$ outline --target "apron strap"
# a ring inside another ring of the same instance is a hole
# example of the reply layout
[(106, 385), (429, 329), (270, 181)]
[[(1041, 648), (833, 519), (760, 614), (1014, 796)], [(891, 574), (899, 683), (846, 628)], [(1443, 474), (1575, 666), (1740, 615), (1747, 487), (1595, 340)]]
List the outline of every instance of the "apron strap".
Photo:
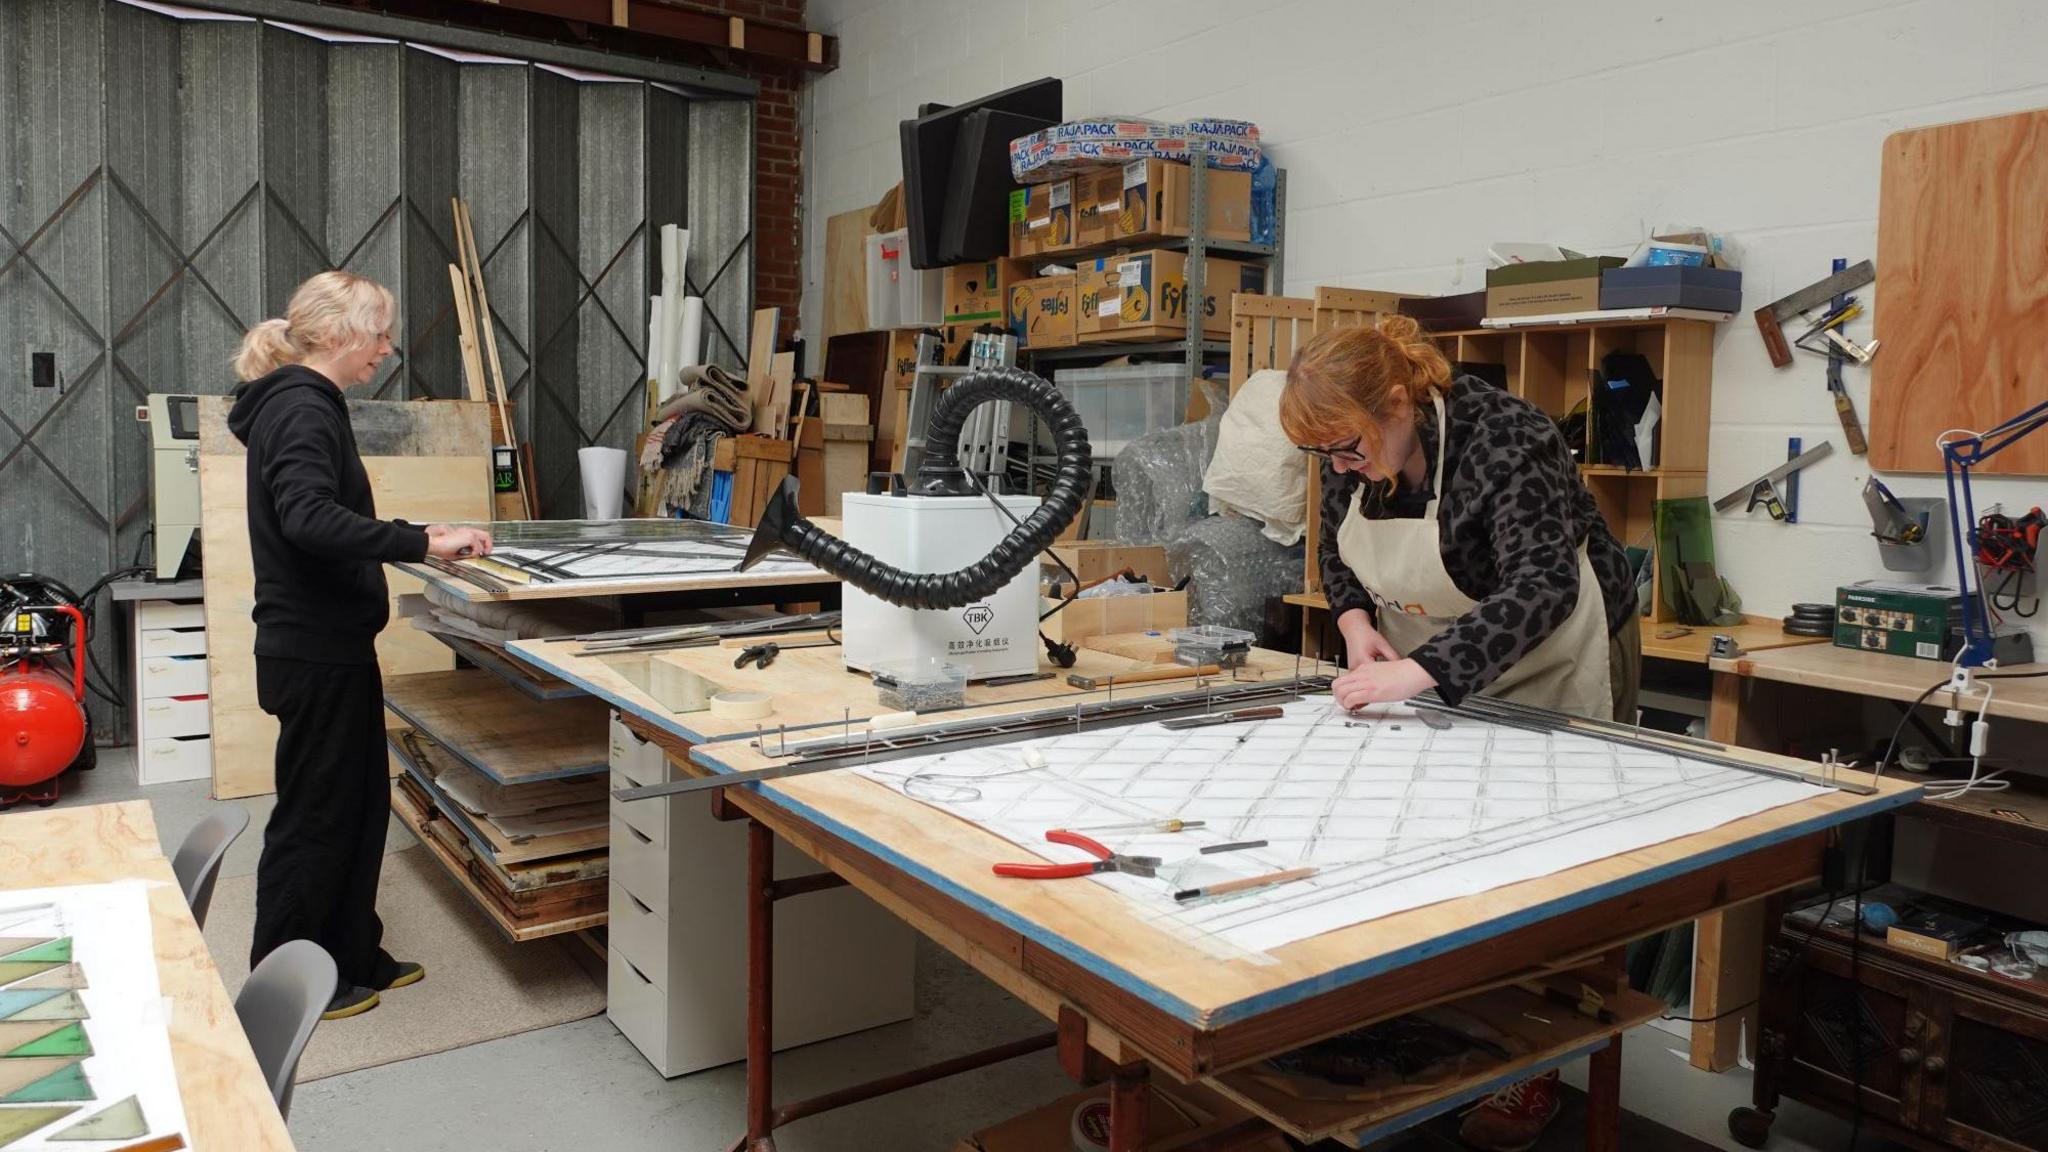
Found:
[(1430, 501), (1432, 505), (1439, 499), (1444, 481), (1444, 472), (1448, 434), (1446, 409), (1441, 394), (1432, 393), (1432, 398), (1437, 418), (1437, 431), (1439, 439), (1435, 473), (1432, 479)]

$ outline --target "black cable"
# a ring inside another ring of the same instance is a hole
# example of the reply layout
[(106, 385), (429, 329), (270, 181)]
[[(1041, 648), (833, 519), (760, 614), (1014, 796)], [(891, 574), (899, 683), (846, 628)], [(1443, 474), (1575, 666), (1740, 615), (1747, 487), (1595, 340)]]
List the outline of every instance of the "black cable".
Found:
[[(1048, 545), (1041, 553), (1051, 558), (1068, 579), (1068, 587), (1072, 589), (1068, 596), (1057, 601), (1054, 606), (1039, 615), (1038, 620), (1040, 624), (1078, 598), (1080, 592), (1078, 575)], [(1054, 641), (1039, 628), (1038, 635), (1050, 658), (1060, 668), (1070, 668), (1077, 662), (1078, 654), (1074, 645)], [(1023, 524), (986, 486), (976, 474), (969, 470), (964, 472), (971, 483), (1014, 525), (1017, 532), (1023, 532)]]

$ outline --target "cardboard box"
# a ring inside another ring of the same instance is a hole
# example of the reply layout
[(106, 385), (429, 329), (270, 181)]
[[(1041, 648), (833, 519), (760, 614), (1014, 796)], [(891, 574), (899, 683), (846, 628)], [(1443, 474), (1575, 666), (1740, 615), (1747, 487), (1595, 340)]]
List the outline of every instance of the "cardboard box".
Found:
[[(1105, 1122), (1109, 1085), (1095, 1086), (976, 1132), (956, 1144), (952, 1152), (1069, 1152), (1077, 1146), (1072, 1137), (1077, 1109), (1095, 1105), (1082, 1123), (1092, 1132)], [(1172, 1085), (1170, 1091), (1156, 1082), (1147, 1085), (1146, 1146), (1159, 1152), (1170, 1152), (1242, 1121), (1248, 1114), (1242, 1108), (1201, 1085)], [(1250, 1146), (1247, 1152), (1285, 1152), (1289, 1145), (1276, 1133), (1263, 1142)]]
[(1071, 250), (1075, 247), (1073, 198), (1074, 180), (1067, 178), (1020, 188), (1012, 193), (1010, 203), (1011, 257), (1018, 258)]
[(1005, 322), (1007, 299), (1013, 285), (1030, 277), (1032, 270), (1028, 261), (1017, 259), (998, 259), (951, 266), (944, 271), (943, 318), (946, 324), (976, 325)]
[[(1068, 543), (1056, 543), (1049, 549), (1053, 556), (1067, 565), (1084, 584), (1098, 581), (1127, 568), (1156, 583), (1168, 582), (1166, 550), (1163, 545), (1136, 545), (1107, 540), (1093, 540)], [(1042, 564), (1049, 575), (1065, 579), (1057, 564), (1047, 560)]]
[(1487, 271), (1486, 316), (1490, 318), (1537, 316), (1599, 310), (1602, 272), (1623, 265), (1622, 257), (1588, 257), (1556, 261), (1541, 261), (1507, 265)]
[[(1132, 340), (1176, 339), (1185, 335), (1187, 321), (1186, 254), (1162, 250), (1149, 250), (1082, 262), (1077, 272), (1078, 303), (1077, 338), (1080, 343)], [(1227, 339), (1230, 323), (1230, 301), (1236, 292), (1263, 292), (1265, 269), (1256, 265), (1211, 257), (1206, 260), (1204, 296), (1200, 309), (1207, 337)]]
[[(1077, 245), (1083, 248), (1189, 236), (1191, 171), (1188, 164), (1148, 158), (1075, 176)], [(1251, 177), (1249, 173), (1211, 170), (1205, 183), (1207, 234), (1212, 240), (1249, 242), (1251, 235)]]
[(1006, 325), (1021, 349), (1040, 349), (1073, 346), (1077, 339), (1077, 278), (1073, 273), (1018, 281), (1009, 287), (1005, 315)]

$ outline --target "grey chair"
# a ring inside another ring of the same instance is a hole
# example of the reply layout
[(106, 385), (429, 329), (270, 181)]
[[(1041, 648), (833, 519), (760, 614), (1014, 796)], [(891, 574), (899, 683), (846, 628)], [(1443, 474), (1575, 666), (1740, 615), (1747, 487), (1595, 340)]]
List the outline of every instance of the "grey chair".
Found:
[(296, 1070), (303, 1050), (337, 988), (338, 970), (331, 956), (320, 946), (304, 939), (291, 941), (275, 949), (257, 965), (235, 999), (236, 1012), (282, 1115), (288, 1116)]
[(174, 855), (172, 866), (196, 921), (203, 927), (222, 859), (232, 844), (251, 822), (247, 810), (238, 804), (226, 803), (219, 805), (189, 833)]

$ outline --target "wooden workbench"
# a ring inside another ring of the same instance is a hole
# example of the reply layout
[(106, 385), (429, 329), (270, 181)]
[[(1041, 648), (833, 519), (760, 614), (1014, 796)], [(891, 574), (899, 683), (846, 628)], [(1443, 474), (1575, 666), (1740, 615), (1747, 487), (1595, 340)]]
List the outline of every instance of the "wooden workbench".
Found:
[(174, 1005), (167, 1014), (170, 1045), (192, 1149), (230, 1149), (251, 1152), (283, 1152), (292, 1148), (291, 1140), (199, 930), (160, 846), (149, 803), (145, 800), (0, 815), (0, 889), (79, 885), (134, 879), (150, 881), (151, 928), (160, 989)]
[[(1950, 675), (1947, 663), (1836, 647), (1831, 642), (1748, 651), (1735, 658), (1709, 660), (1713, 681), (1708, 734), (1715, 741), (1747, 748), (1780, 749), (1789, 736), (1807, 734), (1815, 717), (1847, 715), (1836, 693), (1908, 703)], [(1763, 903), (1754, 901), (1700, 922), (1692, 1015), (1705, 1020), (1757, 999), (1766, 922)], [(2041, 829), (1995, 814), (1999, 809), (2032, 808), (2048, 821), (2048, 805), (2028, 793), (1978, 793), (1951, 800), (1921, 800), (1911, 811), (1928, 819), (1967, 825), (1989, 834), (2039, 840)], [(1748, 1011), (1693, 1025), (1691, 1056), (1694, 1066), (1722, 1071), (1736, 1064), (1745, 1023), (1749, 1036), (1757, 1035), (1755, 1007)], [(2048, 678), (1995, 681), (1990, 715), (2048, 723)], [(1939, 689), (1926, 698), (1927, 706), (1945, 708), (1956, 705), (1953, 693)], [(2027, 672), (2041, 669), (2033, 665), (1998, 671)], [(1972, 696), (1968, 708), (1974, 714), (1982, 698)]]
[[(1785, 633), (1781, 621), (1762, 616), (1747, 616), (1741, 624), (1724, 626), (1702, 625), (1693, 626), (1643, 621), (1641, 647), (1643, 657), (1693, 664), (1707, 664), (1713, 637), (1718, 634), (1729, 634), (1743, 651), (1752, 652), (1828, 643), (1825, 638), (1796, 636)], [(1309, 618), (1318, 612), (1328, 612), (1327, 594), (1319, 592), (1290, 593), (1282, 597), (1285, 603), (1304, 609), (1302, 648), (1303, 652), (1315, 652), (1323, 639)], [(1333, 644), (1342, 645), (1331, 628), (1330, 639)], [(1682, 635), (1659, 636), (1668, 632)]]
[[(1023, 884), (991, 875), (991, 864), (1017, 856), (1014, 844), (851, 773), (828, 773), (727, 790), (728, 802), (814, 858), (1049, 1018), (1085, 1022), (1086, 1045), (1117, 1066), (1143, 1061), (1183, 1081), (1212, 1076), (1365, 1024), (1608, 952), (1633, 939), (1735, 903), (1798, 884), (1818, 874), (1825, 829), (1913, 801), (1917, 787), (1887, 780), (1872, 797), (1833, 793), (1538, 879), (1340, 929), (1255, 956), (1233, 954), (1131, 919), (1124, 899), (1100, 884)], [(754, 722), (720, 722), (703, 713), (672, 714), (599, 657), (578, 656), (573, 642), (514, 643), (513, 654), (606, 699), (702, 771), (727, 774), (770, 764), (753, 743)], [(720, 649), (683, 650), (658, 656), (723, 685), (760, 688), (776, 693), (778, 714), (761, 726), (833, 725), (879, 711), (867, 679), (842, 670), (836, 649), (787, 651), (771, 668), (736, 674)], [(1089, 699), (1054, 680), (996, 690), (970, 689), (970, 710), (946, 713), (947, 720), (1044, 706), (1044, 698)], [(1102, 653), (1083, 651), (1076, 671), (1099, 674), (1127, 664)], [(1253, 665), (1291, 673), (1295, 657), (1256, 650)], [(1184, 680), (1129, 689), (1150, 695), (1188, 688)], [(1782, 758), (1756, 754), (1758, 764), (1795, 765)]]

